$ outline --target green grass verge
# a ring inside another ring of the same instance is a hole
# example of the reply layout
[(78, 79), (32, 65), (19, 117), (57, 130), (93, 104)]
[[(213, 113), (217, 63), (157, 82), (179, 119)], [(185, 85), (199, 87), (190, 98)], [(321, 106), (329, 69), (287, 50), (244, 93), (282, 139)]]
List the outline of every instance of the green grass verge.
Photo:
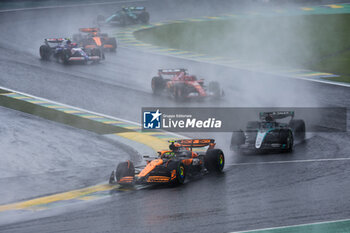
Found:
[(273, 65), (290, 67), (311, 69), (319, 71), (339, 74), (342, 76), (336, 80), (349, 81), (350, 73), (350, 14), (336, 14), (334, 15), (276, 16), (273, 17), (237, 18), (233, 20), (226, 20), (195, 22), (178, 23), (165, 25), (135, 32), (135, 37), (139, 40), (160, 46), (208, 54), (214, 56), (220, 56)]

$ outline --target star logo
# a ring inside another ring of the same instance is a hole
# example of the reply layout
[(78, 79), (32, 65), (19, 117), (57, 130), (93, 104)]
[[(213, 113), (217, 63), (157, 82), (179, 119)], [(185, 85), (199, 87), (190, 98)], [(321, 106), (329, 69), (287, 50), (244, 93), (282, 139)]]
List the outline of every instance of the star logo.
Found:
[(158, 110), (154, 113), (151, 113), (151, 114), (153, 117), (151, 121), (152, 122), (155, 120), (159, 121), (159, 117), (163, 114), (159, 112), (159, 109), (156, 109)]

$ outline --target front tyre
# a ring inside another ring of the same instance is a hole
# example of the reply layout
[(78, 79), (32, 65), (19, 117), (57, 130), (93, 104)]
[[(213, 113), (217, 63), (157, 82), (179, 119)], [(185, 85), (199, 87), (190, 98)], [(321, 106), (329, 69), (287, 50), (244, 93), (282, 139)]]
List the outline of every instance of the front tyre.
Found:
[[(115, 180), (117, 183), (124, 184), (132, 183), (135, 175), (135, 169), (133, 164), (131, 161), (127, 161), (125, 162), (119, 163), (115, 171)], [(113, 172), (111, 175), (111, 179), (112, 177), (112, 176)]]
[(223, 151), (219, 149), (208, 149), (206, 153), (204, 159), (204, 165), (206, 169), (210, 172), (215, 172), (220, 173), (223, 171), (225, 163), (225, 159)]

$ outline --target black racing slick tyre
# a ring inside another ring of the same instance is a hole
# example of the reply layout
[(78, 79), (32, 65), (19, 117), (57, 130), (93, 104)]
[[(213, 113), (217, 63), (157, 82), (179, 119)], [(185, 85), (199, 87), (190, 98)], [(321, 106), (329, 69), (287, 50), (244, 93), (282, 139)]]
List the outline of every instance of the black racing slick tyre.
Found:
[(49, 60), (51, 55), (51, 48), (47, 45), (42, 45), (39, 50), (40, 56), (42, 60)]
[(176, 185), (180, 185), (184, 183), (185, 182), (186, 174), (186, 170), (184, 164), (181, 162), (180, 161), (176, 167), (176, 179), (174, 180), (174, 184)]
[(113, 46), (114, 47), (109, 50), (112, 52), (116, 52), (117, 48), (117, 43), (116, 38), (109, 38), (108, 43), (109, 44)]
[(223, 151), (219, 149), (208, 149), (204, 157), (204, 165), (206, 169), (210, 172), (215, 172), (219, 173), (222, 172), (225, 164), (225, 159)]
[[(131, 161), (127, 161), (125, 162), (119, 163), (115, 171), (115, 174), (114, 181), (119, 182), (117, 183), (121, 182), (122, 179), (126, 177), (130, 177), (134, 178), (135, 174), (135, 169), (133, 164)], [(112, 173), (110, 179), (110, 184), (112, 178), (113, 172)]]
[(286, 153), (292, 152), (294, 143), (294, 140), (292, 131), (289, 129), (285, 129), (280, 131), (280, 143), (285, 145), (285, 146), (281, 148), (281, 152), (288, 152)]
[(292, 129), (294, 134), (294, 138), (297, 140), (304, 140), (305, 138), (305, 122), (303, 120), (299, 119), (294, 119), (296, 120), (292, 120), (289, 125)]
[(164, 89), (165, 87), (165, 82), (163, 78), (158, 76), (152, 78), (151, 86), (152, 88), (153, 94), (158, 95), (160, 95)]
[(139, 16), (139, 21), (140, 19), (141, 23), (146, 24), (148, 24), (150, 19), (150, 16), (148, 12), (144, 12)]
[(291, 152), (293, 151), (294, 141), (293, 133), (290, 131), (289, 130), (289, 134), (287, 138), (285, 143), (286, 145), (286, 152)]

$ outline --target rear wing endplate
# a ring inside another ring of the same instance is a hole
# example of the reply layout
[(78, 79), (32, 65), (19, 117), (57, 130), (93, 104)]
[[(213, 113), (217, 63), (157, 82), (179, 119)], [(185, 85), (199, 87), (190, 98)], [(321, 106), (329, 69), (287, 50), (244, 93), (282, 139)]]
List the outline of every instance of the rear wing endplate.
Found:
[(275, 111), (271, 112), (261, 112), (260, 111), (259, 116), (261, 120), (267, 119), (265, 118), (269, 116), (273, 117), (273, 119), (282, 119), (288, 117), (292, 117), (293, 119), (294, 115), (294, 111)]

